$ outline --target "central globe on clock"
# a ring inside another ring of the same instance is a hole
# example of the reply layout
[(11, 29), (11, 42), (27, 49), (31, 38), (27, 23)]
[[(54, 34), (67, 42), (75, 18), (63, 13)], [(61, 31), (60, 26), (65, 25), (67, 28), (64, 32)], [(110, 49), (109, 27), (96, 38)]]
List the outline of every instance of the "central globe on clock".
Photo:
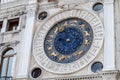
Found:
[(44, 45), (44, 49), (47, 56), (50, 60), (60, 63), (70, 63), (79, 59), (87, 53), (91, 46), (93, 39), (93, 32), (91, 27), (85, 20), (77, 18), (69, 18), (64, 20), (63, 20), (56, 23), (48, 32), (45, 38)]

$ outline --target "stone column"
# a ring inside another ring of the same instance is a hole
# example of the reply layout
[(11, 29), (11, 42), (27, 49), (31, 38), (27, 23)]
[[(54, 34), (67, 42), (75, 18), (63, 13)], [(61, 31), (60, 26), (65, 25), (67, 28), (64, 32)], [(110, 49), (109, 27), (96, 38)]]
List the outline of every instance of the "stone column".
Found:
[(114, 34), (115, 36), (114, 31), (114, 6), (113, 5), (114, 1), (112, 0), (105, 0), (104, 5), (104, 23), (105, 33), (104, 48), (104, 67), (103, 71), (114, 70), (115, 70), (115, 38)]
[(21, 78), (28, 78), (30, 65), (30, 61), (32, 50), (32, 45), (33, 35), (34, 27), (36, 12), (36, 4), (32, 5), (34, 4), (29, 4), (27, 8), (28, 8), (28, 10), (26, 18), (26, 23), (24, 33), (22, 35), (21, 44), (21, 48), (18, 58), (19, 58), (18, 61), (19, 61), (17, 71), (16, 70), (17, 77), (15, 77), (20, 79)]
[(7, 28), (7, 23), (8, 21), (6, 17), (3, 21), (2, 30), (1, 28), (1, 33), (6, 32)]

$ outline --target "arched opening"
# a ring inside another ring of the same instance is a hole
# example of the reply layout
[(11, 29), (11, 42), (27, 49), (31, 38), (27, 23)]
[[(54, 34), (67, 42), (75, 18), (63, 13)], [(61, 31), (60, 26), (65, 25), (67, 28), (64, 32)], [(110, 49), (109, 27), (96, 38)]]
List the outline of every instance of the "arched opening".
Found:
[(0, 71), (0, 76), (3, 80), (7, 80), (11, 78), (12, 78), (11, 72), (12, 72), (13, 56), (15, 55), (15, 54), (14, 50), (12, 48), (8, 48), (4, 50), (2, 54), (1, 62)]

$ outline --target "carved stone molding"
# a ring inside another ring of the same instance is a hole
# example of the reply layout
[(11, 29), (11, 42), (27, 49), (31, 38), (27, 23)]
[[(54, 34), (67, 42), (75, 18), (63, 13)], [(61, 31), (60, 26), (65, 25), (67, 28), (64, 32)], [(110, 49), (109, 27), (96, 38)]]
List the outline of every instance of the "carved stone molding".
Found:
[[(119, 75), (119, 71), (109, 71), (107, 72), (103, 72), (91, 75), (78, 76), (68, 77), (58, 78), (44, 79), (40, 79), (41, 80), (119, 80), (117, 79)], [(38, 79), (38, 80), (39, 80), (39, 79)]]
[(39, 8), (40, 10), (45, 9), (43, 10), (47, 9), (54, 8), (58, 7), (58, 3), (57, 2), (53, 2), (55, 3), (43, 4), (39, 3)]
[[(70, 4), (70, 3), (75, 3), (75, 1), (77, 1), (78, 3), (90, 3), (90, 2), (104, 2), (104, 0), (75, 0), (74, 2), (71, 1), (71, 2), (69, 1), (69, 2), (67, 1), (67, 4)], [(60, 2), (60, 0), (57, 1)], [(79, 2), (78, 1), (79, 1)], [(66, 3), (66, 2), (65, 3)]]
[(19, 16), (26, 13), (26, 6), (17, 6), (19, 7), (15, 7), (8, 9), (10, 8), (6, 9), (2, 9), (0, 12), (0, 19), (9, 18), (17, 16)]
[(14, 41), (12, 42), (0, 43), (0, 47), (3, 46), (17, 45), (17, 44), (21, 42), (19, 41)]

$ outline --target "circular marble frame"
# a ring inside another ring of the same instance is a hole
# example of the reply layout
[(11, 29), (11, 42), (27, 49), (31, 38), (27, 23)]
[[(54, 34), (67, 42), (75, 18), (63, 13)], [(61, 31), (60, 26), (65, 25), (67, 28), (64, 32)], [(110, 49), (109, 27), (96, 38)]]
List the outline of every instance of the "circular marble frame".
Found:
[[(46, 70), (53, 73), (60, 74), (66, 74), (70, 73), (75, 72), (83, 68), (88, 65), (91, 61), (95, 59), (95, 58), (99, 52), (103, 44), (104, 34), (104, 30), (103, 25), (101, 21), (98, 16), (88, 11), (80, 9), (76, 9), (72, 10), (68, 10), (60, 12), (50, 18), (41, 26), (39, 28), (35, 35), (33, 43), (33, 55), (35, 58), (35, 59), (40, 66)], [(83, 57), (73, 62), (64, 64), (55, 62), (49, 59), (45, 53), (44, 48), (44, 40), (48, 32), (55, 24), (55, 23), (68, 18), (76, 18), (74, 17), (82, 19), (89, 23), (91, 26), (93, 30), (93, 42), (90, 49), (89, 50)]]

